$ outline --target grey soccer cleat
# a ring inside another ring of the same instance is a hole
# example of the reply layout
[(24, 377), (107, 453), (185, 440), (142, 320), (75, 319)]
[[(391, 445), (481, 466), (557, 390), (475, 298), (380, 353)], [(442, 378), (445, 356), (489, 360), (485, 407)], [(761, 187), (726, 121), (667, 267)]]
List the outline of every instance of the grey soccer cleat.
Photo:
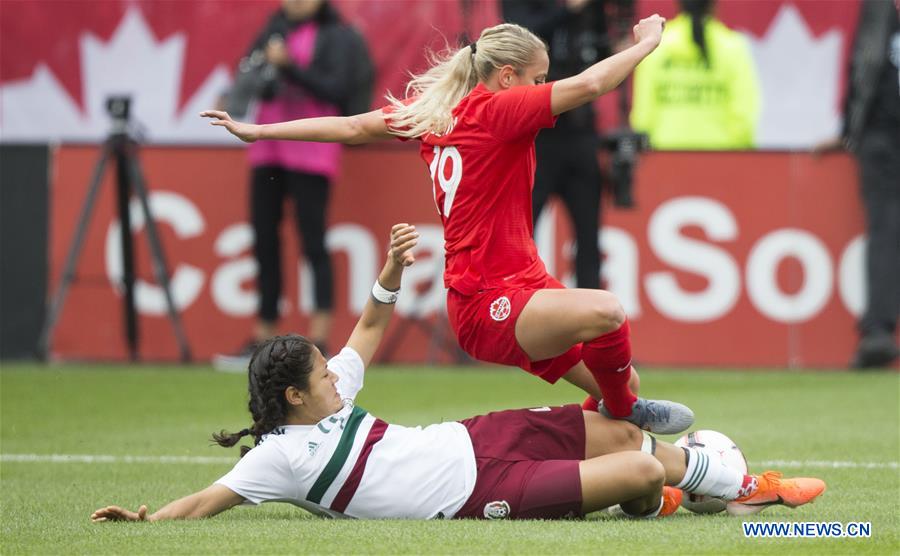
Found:
[[(638, 398), (633, 407), (631, 415), (620, 419), (630, 422), (643, 430), (658, 434), (676, 434), (687, 430), (694, 422), (694, 414), (691, 409), (680, 403), (664, 400), (651, 400)], [(606, 408), (601, 405), (600, 412), (610, 418), (616, 418), (609, 414)]]

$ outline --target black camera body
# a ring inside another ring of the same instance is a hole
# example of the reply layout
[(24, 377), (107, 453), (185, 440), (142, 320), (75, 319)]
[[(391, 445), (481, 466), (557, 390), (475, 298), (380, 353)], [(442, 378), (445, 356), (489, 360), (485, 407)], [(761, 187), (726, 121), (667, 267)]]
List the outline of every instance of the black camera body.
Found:
[(131, 113), (132, 98), (128, 95), (112, 95), (106, 98), (106, 110), (112, 121), (112, 125), (111, 134), (115, 136), (128, 134), (128, 130)]
[(636, 132), (629, 128), (619, 128), (603, 136), (602, 141), (604, 147), (612, 153), (611, 159), (610, 178), (611, 188), (615, 206), (623, 208), (633, 208), (635, 204), (633, 192), (633, 173), (639, 154), (649, 148), (649, 139), (647, 134)]
[(130, 117), (131, 105), (132, 98), (127, 95), (114, 95), (108, 97), (106, 101), (106, 109), (113, 121), (119, 120), (128, 121)]
[[(233, 117), (242, 117), (247, 114), (250, 104), (253, 100), (258, 98), (268, 100), (274, 97), (277, 93), (279, 85), (279, 76), (278, 69), (267, 61), (263, 49), (253, 51), (249, 56), (241, 58), (233, 85), (225, 96), (225, 110)], [(280, 35), (274, 35), (270, 40), (282, 40)]]

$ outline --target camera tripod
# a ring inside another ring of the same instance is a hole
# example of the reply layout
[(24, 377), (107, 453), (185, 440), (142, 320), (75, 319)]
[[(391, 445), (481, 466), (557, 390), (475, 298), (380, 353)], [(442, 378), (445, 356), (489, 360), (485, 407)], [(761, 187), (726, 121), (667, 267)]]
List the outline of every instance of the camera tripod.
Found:
[(49, 355), (49, 348), (54, 328), (61, 313), (69, 287), (74, 280), (77, 261), (82, 250), (87, 230), (108, 162), (112, 159), (116, 164), (117, 207), (120, 220), (121, 252), (123, 267), (123, 296), (126, 338), (130, 361), (138, 361), (138, 326), (134, 295), (135, 280), (133, 242), (129, 205), (132, 189), (139, 200), (144, 217), (147, 235), (155, 278), (163, 290), (169, 319), (172, 325), (179, 347), (181, 362), (191, 361), (190, 349), (171, 292), (167, 268), (157, 228), (150, 209), (147, 190), (137, 158), (137, 143), (128, 135), (126, 122), (123, 117), (121, 121), (114, 121), (114, 129), (104, 143), (78, 221), (75, 234), (68, 252), (60, 282), (52, 299), (49, 311), (38, 343), (39, 355), (46, 360)]

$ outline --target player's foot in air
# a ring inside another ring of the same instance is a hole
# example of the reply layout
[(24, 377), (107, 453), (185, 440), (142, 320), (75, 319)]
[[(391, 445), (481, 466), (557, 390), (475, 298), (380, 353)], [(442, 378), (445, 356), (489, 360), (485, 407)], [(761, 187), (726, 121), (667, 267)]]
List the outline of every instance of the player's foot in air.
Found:
[[(658, 434), (675, 434), (687, 430), (694, 422), (694, 412), (685, 405), (675, 402), (663, 400), (649, 400), (639, 397), (632, 407), (632, 413), (628, 416), (620, 418), (626, 421), (630, 422), (643, 430)], [(610, 418), (617, 418), (609, 414), (600, 401), (600, 412)]]
[(663, 500), (663, 504), (658, 517), (664, 517), (675, 513), (681, 504), (683, 497), (683, 490), (669, 486), (664, 486), (662, 494)]
[(770, 506), (781, 505), (794, 508), (811, 502), (825, 491), (826, 485), (822, 480), (815, 478), (795, 478), (787, 479), (783, 478), (781, 472), (767, 471), (760, 475), (753, 476), (757, 479), (757, 488), (750, 494), (729, 502), (726, 507), (729, 514), (739, 516), (755, 514)]

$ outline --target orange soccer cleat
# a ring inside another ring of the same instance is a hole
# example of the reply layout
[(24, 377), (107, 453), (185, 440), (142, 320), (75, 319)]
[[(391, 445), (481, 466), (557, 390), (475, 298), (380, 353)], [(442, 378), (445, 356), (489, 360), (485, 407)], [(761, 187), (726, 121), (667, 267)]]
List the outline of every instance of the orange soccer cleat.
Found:
[(681, 504), (683, 497), (683, 491), (677, 488), (664, 485), (662, 494), (663, 498), (663, 502), (662, 507), (658, 515), (660, 517), (664, 517), (675, 513)]
[(757, 481), (757, 487), (753, 493), (729, 502), (726, 507), (729, 514), (739, 516), (755, 514), (770, 506), (777, 505), (782, 505), (792, 508), (809, 503), (825, 491), (826, 485), (822, 480), (815, 478), (799, 478), (783, 479), (781, 472), (767, 471), (760, 475), (753, 476)]

